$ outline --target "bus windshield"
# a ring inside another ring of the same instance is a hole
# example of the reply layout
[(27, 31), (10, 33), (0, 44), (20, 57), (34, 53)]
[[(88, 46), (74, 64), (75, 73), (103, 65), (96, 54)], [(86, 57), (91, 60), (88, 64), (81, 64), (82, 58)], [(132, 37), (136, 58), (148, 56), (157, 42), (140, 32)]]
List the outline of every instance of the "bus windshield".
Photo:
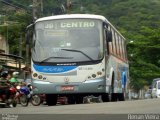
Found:
[(54, 20), (40, 21), (36, 23), (35, 27), (35, 31), (33, 37), (33, 42), (32, 55), (33, 61), (40, 62), (46, 62), (50, 63), (56, 62), (60, 63), (61, 62), (77, 62), (94, 61), (102, 59), (103, 55), (103, 38), (102, 23), (100, 20), (88, 19), (64, 19), (60, 20)]

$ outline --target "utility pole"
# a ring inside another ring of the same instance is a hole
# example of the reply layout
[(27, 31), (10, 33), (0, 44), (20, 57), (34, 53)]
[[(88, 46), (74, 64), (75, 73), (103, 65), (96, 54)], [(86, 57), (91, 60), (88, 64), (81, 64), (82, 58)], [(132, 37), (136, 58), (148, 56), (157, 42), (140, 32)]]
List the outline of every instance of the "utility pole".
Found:
[[(22, 34), (20, 34), (19, 43), (19, 56), (22, 57)], [(19, 71), (21, 71), (21, 59), (19, 59)]]
[(67, 0), (66, 6), (67, 10), (67, 13), (69, 13), (69, 9), (71, 8), (72, 2), (69, 0)]
[(38, 17), (38, 11), (41, 11), (42, 14), (39, 15), (43, 15), (43, 0), (33, 0), (32, 11), (33, 21), (35, 21)]
[(43, 14), (43, 0), (41, 0), (41, 11)]
[[(30, 51), (29, 43), (26, 43), (26, 63), (25, 63), (27, 67), (29, 64), (29, 60), (30, 62), (29, 57), (29, 49)], [(27, 36), (26, 34), (26, 38), (27, 40)]]
[(37, 18), (37, 10), (38, 0), (33, 0), (33, 5), (32, 12), (33, 20), (34, 22)]
[[(38, 0), (33, 0), (32, 3), (32, 15), (33, 23), (37, 18), (37, 10)], [(29, 62), (29, 53), (30, 47), (28, 42), (26, 45), (26, 66), (28, 66)], [(26, 38), (27, 40), (27, 35)]]

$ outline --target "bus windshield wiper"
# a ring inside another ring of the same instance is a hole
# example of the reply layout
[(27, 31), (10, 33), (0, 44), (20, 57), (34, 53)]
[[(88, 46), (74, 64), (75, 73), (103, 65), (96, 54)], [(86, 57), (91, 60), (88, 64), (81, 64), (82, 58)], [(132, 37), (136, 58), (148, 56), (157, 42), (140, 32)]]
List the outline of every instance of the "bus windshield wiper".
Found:
[(73, 49), (60, 49), (66, 51), (78, 52), (82, 54), (88, 58), (92, 61), (95, 61), (93, 59), (82, 51), (77, 50)]
[(50, 59), (56, 58), (57, 59), (73, 59), (73, 57), (49, 57), (45, 59), (40, 62), (41, 63), (48, 61)]

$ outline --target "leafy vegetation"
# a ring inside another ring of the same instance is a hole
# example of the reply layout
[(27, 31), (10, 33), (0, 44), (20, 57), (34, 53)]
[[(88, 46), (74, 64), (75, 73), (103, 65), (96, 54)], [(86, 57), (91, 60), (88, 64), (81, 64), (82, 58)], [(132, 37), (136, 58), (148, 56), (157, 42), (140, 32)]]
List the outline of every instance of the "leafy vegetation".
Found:
[[(72, 2), (71, 8), (65, 11), (68, 13), (87, 13), (104, 15), (122, 34), (127, 40), (128, 56), (129, 60), (130, 68), (131, 85), (133, 88), (138, 90), (142, 88), (146, 85), (150, 85), (153, 78), (160, 77), (160, 53), (159, 55), (160, 47), (160, 17), (159, 13), (160, 9), (160, 0), (71, 0)], [(18, 39), (22, 33), (24, 37), (25, 28), (28, 24), (32, 22), (32, 15), (30, 6), (32, 5), (32, 0), (8, 0), (12, 3), (26, 10), (10, 10), (4, 8), (7, 6), (0, 4), (1, 9), (0, 12), (4, 12), (8, 15), (4, 17), (1, 16), (1, 24), (3, 24), (4, 20), (18, 22), (18, 24), (8, 26), (8, 37), (10, 48), (10, 53), (14, 54), (18, 54)], [(43, 11), (39, 9), (38, 16), (40, 17), (63, 13), (58, 11), (62, 9), (59, 7), (63, 4), (65, 6), (66, 0), (43, 0)], [(5, 36), (6, 31), (6, 27), (0, 28), (0, 33)], [(22, 50), (25, 52), (25, 49)]]

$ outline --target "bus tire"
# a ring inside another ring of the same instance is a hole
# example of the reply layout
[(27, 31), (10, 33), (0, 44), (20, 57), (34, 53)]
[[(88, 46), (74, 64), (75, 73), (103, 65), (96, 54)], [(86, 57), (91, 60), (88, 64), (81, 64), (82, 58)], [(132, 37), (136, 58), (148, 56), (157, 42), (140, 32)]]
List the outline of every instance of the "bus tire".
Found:
[(69, 96), (68, 97), (68, 104), (75, 104), (76, 103), (75, 98), (75, 97), (71, 95)]
[(79, 95), (78, 94), (75, 98), (76, 102), (76, 104), (82, 104), (83, 102), (83, 96)]
[(115, 76), (113, 71), (112, 76), (112, 78), (110, 92), (110, 101), (113, 102), (117, 101), (117, 93), (114, 93), (114, 86)]
[(106, 94), (102, 94), (101, 98), (103, 102), (109, 102), (110, 101), (109, 98), (109, 94), (107, 92)]
[(57, 95), (50, 94), (46, 94), (46, 102), (48, 106), (52, 106), (57, 104)]
[(119, 93), (118, 96), (118, 100), (121, 101), (125, 101), (124, 93)]
[(112, 93), (111, 96), (111, 101), (113, 102), (117, 101), (117, 93)]

